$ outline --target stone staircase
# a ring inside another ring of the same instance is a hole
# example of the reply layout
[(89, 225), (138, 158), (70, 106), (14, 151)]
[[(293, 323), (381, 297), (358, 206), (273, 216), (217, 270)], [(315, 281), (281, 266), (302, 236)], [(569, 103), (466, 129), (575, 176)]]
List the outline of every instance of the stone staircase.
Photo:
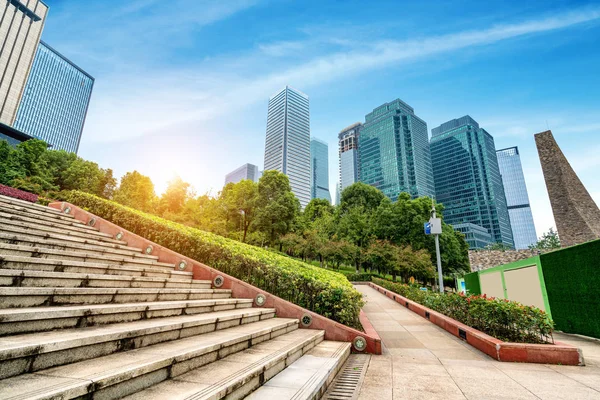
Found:
[(0, 196), (0, 399), (222, 399), (239, 399), (248, 396), (258, 399), (319, 399), (350, 353), (351, 343), (324, 341), (324, 331), (300, 328), (298, 319), (276, 318), (276, 309), (256, 307), (253, 299), (232, 298), (231, 290), (214, 288), (211, 281), (194, 280), (191, 272), (181, 271), (151, 255), (55, 209)]

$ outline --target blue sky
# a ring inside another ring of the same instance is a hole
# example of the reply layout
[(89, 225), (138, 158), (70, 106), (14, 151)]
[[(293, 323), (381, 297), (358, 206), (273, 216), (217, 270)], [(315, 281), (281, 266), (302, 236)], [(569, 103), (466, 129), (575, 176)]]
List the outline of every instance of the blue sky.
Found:
[(226, 173), (249, 161), (262, 168), (268, 97), (288, 83), (310, 95), (311, 134), (329, 143), (331, 192), (337, 180), (337, 133), (383, 103), (399, 97), (412, 106), (430, 129), (450, 119), (469, 114), (494, 136), (497, 148), (519, 145), (538, 234), (554, 225), (533, 136), (549, 127), (594, 199), (600, 203), (600, 184), (597, 173), (600, 163), (600, 3), (569, 1), (451, 1), (395, 1), (155, 0), (130, 0), (122, 3), (99, 0), (45, 0), (51, 7), (42, 38), (97, 78), (78, 155), (113, 169), (118, 176), (135, 169), (151, 177), (160, 193), (176, 174), (193, 185), (198, 194), (219, 192)]

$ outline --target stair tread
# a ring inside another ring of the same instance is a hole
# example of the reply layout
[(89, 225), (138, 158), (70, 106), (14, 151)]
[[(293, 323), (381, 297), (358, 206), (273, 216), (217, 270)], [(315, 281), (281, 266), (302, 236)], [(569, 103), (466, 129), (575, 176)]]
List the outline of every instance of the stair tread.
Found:
[(90, 293), (91, 294), (116, 294), (121, 293), (125, 294), (138, 293), (231, 293), (231, 289), (210, 289), (178, 288), (73, 288), (51, 287), (47, 288), (41, 287), (0, 287), (0, 296), (13, 295), (36, 295), (41, 294), (45, 295), (50, 294), (61, 295)]
[(49, 207), (19, 199), (14, 198), (2, 195), (0, 195), (0, 201), (8, 203), (22, 205), (22, 206), (50, 213), (62, 215), (67, 216), (72, 218), (74, 216), (67, 214), (65, 214), (59, 210)]
[(202, 335), (202, 340), (194, 336), (88, 360), (5, 379), (0, 381), (0, 398), (13, 400), (33, 398), (44, 395), (50, 398), (53, 394), (57, 399), (62, 394), (66, 399), (86, 395), (93, 386), (100, 388), (130, 379), (134, 377), (183, 362), (191, 358), (217, 350), (231, 344), (239, 343), (272, 331), (278, 328), (295, 325), (299, 322), (293, 319), (273, 318)]
[(62, 240), (71, 241), (77, 243), (81, 243), (106, 247), (120, 246), (115, 248), (129, 250), (139, 252), (143, 251), (139, 248), (129, 247), (126, 242), (107, 238), (93, 238), (88, 236), (84, 237), (62, 233), (56, 233), (52, 231), (37, 230), (34, 228), (30, 228), (19, 226), (5, 224), (1, 226), (0, 232), (9, 233), (15, 233), (24, 235), (28, 235), (45, 238), (50, 238), (58, 240)]
[(98, 231), (98, 229), (88, 225), (77, 219), (66, 217), (62, 215), (53, 213), (49, 214), (41, 211), (33, 211), (21, 206), (4, 203), (0, 201), (0, 212), (30, 218), (34, 218), (37, 220), (42, 220), (70, 226), (74, 226), (93, 231)]
[(319, 395), (320, 389), (325, 385), (328, 379), (345, 361), (350, 350), (351, 344), (344, 342), (324, 341), (289, 366), (246, 398), (248, 400), (262, 400), (266, 399), (289, 400), (295, 400), (312, 399)]
[(130, 338), (151, 330), (153, 333), (163, 331), (208, 324), (240, 318), (274, 313), (276, 309), (260, 308), (248, 308), (219, 311), (209, 313), (161, 318), (89, 327), (14, 335), (0, 338), (0, 360), (4, 360), (27, 356), (33, 354), (40, 354), (99, 343), (110, 340), (116, 340)]
[(3, 229), (7, 229), (9, 225), (19, 229), (23, 229), (27, 231), (32, 231), (40, 233), (49, 233), (59, 235), (105, 242), (125, 245), (128, 243), (121, 240), (113, 239), (111, 235), (95, 231), (91, 232), (84, 232), (74, 229), (68, 229), (68, 227), (56, 226), (33, 222), (28, 222), (14, 218), (6, 218), (0, 215), (0, 220)]

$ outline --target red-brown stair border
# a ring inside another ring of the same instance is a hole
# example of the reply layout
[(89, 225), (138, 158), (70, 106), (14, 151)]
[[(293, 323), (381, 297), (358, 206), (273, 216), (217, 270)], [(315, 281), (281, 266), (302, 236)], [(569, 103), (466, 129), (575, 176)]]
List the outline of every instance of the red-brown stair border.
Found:
[(506, 342), (493, 337), (415, 302), (369, 281), (369, 286), (383, 294), (457, 337), (461, 338), (474, 347), (495, 359), (504, 362), (516, 362), (584, 366), (583, 352), (578, 348), (558, 341), (553, 344), (530, 344)]
[[(372, 327), (365, 315), (361, 312), (360, 320), (364, 325), (365, 332), (359, 331), (322, 316), (278, 297), (190, 258), (182, 255), (122, 228), (75, 205), (65, 202), (52, 202), (49, 207), (63, 211), (68, 206), (70, 210), (70, 215), (83, 222), (88, 223), (93, 217), (95, 221), (94, 226), (101, 232), (110, 234), (114, 237), (117, 233), (122, 232), (123, 236), (121, 240), (127, 242), (128, 246), (146, 249), (150, 244), (153, 248), (152, 255), (158, 256), (159, 261), (177, 265), (182, 261), (188, 263), (183, 271), (189, 271), (193, 273), (193, 279), (200, 280), (209, 280), (214, 283), (214, 277), (221, 276), (225, 279), (221, 289), (232, 289), (232, 298), (248, 298), (255, 299), (258, 294), (266, 295), (266, 302), (260, 307), (275, 308), (278, 317), (300, 319), (307, 314), (313, 317), (308, 329), (317, 329), (325, 331), (325, 340), (348, 342), (353, 342), (356, 337), (363, 337), (367, 344), (364, 352), (372, 354), (381, 354), (381, 340)], [(302, 324), (298, 325), (303, 328)]]

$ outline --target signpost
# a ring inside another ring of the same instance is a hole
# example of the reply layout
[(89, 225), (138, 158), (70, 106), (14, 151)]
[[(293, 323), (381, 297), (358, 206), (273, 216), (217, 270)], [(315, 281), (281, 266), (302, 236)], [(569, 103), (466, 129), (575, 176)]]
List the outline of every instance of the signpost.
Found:
[(441, 219), (436, 217), (435, 203), (432, 199), (432, 206), (431, 217), (429, 222), (425, 223), (424, 228), (425, 234), (430, 235), (434, 235), (435, 241), (437, 264), (438, 275), (439, 283), (439, 289), (441, 293), (444, 293), (443, 276), (442, 272), (440, 251), (439, 242), (439, 236), (442, 232)]

